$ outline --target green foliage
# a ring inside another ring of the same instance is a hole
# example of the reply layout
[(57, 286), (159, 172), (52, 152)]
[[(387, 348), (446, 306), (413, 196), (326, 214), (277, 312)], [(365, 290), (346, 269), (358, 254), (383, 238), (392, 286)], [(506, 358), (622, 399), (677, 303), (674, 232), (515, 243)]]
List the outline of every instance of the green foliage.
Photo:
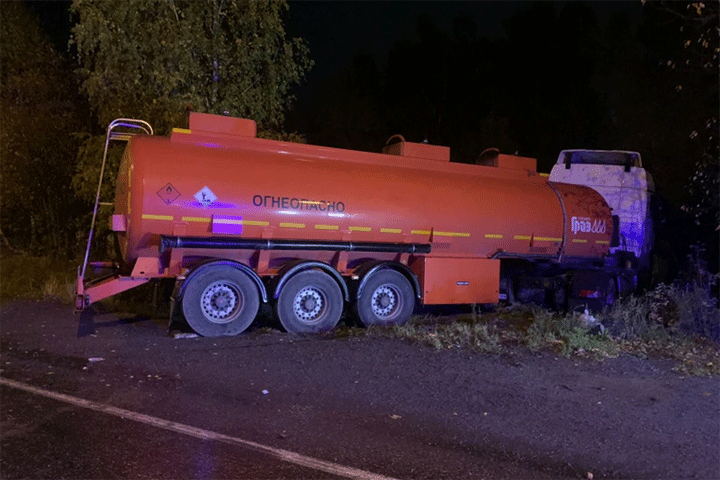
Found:
[(563, 333), (561, 354), (567, 356), (574, 354), (585, 355), (589, 355), (599, 359), (607, 357), (614, 357), (618, 355), (619, 349), (612, 339), (605, 335), (592, 334), (585, 328), (577, 326)]
[(481, 318), (474, 315), (472, 317), (446, 323), (437, 321), (431, 317), (414, 317), (408, 324), (387, 329), (389, 334), (394, 337), (408, 339), (429, 345), (437, 349), (467, 349), (484, 353), (499, 353), (501, 349), (500, 339), (497, 333), (493, 331), (491, 326), (483, 322)]
[(0, 296), (3, 300), (16, 299), (50, 299), (59, 300), (67, 304), (72, 304), (74, 300), (74, 284), (76, 277), (76, 262), (66, 260), (60, 261), (50, 256), (36, 257), (24, 254), (14, 255), (5, 252), (0, 260)]
[(529, 310), (532, 314), (532, 322), (526, 331), (525, 342), (533, 352), (555, 345), (561, 344), (563, 333), (569, 331), (573, 326), (567, 317), (560, 316), (551, 311), (533, 305), (528, 307), (517, 305), (514, 309)]
[(72, 73), (41, 32), (36, 20), (21, 2), (0, 2), (2, 33), (0, 37), (1, 64), (0, 125), (1, 187), (2, 193), (0, 223), (5, 246), (13, 250), (44, 254), (71, 256), (76, 244), (75, 233), (79, 225), (77, 213), (84, 206), (74, 198), (71, 182), (78, 140), (71, 133), (82, 128), (80, 116), (83, 103), (76, 97), (77, 85), (72, 81)]
[(568, 315), (560, 315), (538, 307), (532, 307), (534, 319), (525, 336), (525, 342), (531, 350), (535, 351), (547, 348), (559, 347), (561, 355), (568, 356), (573, 354), (590, 355), (599, 359), (611, 356), (617, 356), (618, 348), (608, 336), (604, 334), (590, 332), (583, 323), (581, 318), (583, 314), (575, 313)]
[[(282, 1), (245, 2), (216, 0), (183, 1), (179, 0), (132, 0), (118, 3), (75, 0), (71, 7), (78, 19), (70, 42), (77, 47), (83, 89), (97, 115), (101, 128), (105, 128), (113, 119), (121, 117), (139, 118), (149, 121), (157, 134), (166, 134), (171, 128), (187, 126), (187, 110), (249, 118), (257, 121), (260, 136), (293, 141), (301, 139), (297, 134), (285, 134), (281, 130), (285, 110), (291, 103), (290, 87), (299, 83), (312, 65), (305, 42), (300, 39), (287, 40), (281, 18), (288, 6)], [(78, 170), (72, 184), (82, 198), (94, 201), (105, 137), (87, 135), (78, 155)], [(109, 154), (100, 200), (111, 201), (114, 189), (114, 177), (121, 153), (117, 149)]]
[(277, 129), (283, 121), (284, 111), (292, 99), (288, 92), (291, 86), (300, 82), (311, 65), (307, 47), (301, 39), (286, 40), (282, 16), (288, 5), (280, 1), (247, 2), (214, 0), (183, 1), (179, 0), (131, 0), (118, 3), (75, 0), (71, 9), (80, 18), (73, 30), (73, 43), (77, 48), (83, 87), (103, 127), (115, 118), (123, 116), (150, 120), (160, 134), (182, 124), (187, 110), (251, 118), (258, 122), (259, 129)]
[(666, 339), (672, 336), (698, 335), (718, 341), (720, 340), (720, 311), (716, 299), (708, 288), (695, 283), (681, 285), (659, 285), (653, 290), (642, 296), (631, 296), (619, 302), (603, 316), (602, 321), (608, 328), (611, 335), (620, 339), (629, 340), (641, 339), (646, 340)]
[(717, 25), (720, 20), (720, 3), (716, 1), (700, 2), (658, 1), (647, 2), (647, 6), (666, 24), (675, 29), (679, 33), (674, 38), (674, 47), (663, 63), (672, 76), (673, 82), (671, 86), (678, 101), (695, 107), (687, 122), (686, 130), (681, 130), (687, 140), (689, 150), (687, 169), (682, 176), (686, 181), (682, 187), (685, 193), (682, 208), (698, 226), (706, 226), (710, 232), (720, 227), (720, 145), (718, 141), (718, 111), (720, 104), (718, 96), (719, 80), (718, 73), (720, 54), (720, 30)]
[(564, 356), (588, 357), (599, 360), (617, 356), (622, 352), (643, 356), (652, 354), (677, 360), (676, 370), (681, 373), (696, 375), (720, 374), (720, 350), (717, 343), (720, 332), (720, 311), (709, 289), (697, 287), (662, 285), (642, 296), (632, 296), (617, 302), (611, 310), (594, 316), (607, 328), (597, 326), (588, 328), (588, 313), (559, 314), (534, 305), (517, 304), (478, 316), (435, 317), (431, 316), (413, 317), (407, 325), (388, 328), (368, 328), (368, 335), (378, 335), (406, 339), (440, 349), (466, 349), (486, 353), (510, 353), (521, 344), (533, 351), (550, 350)]

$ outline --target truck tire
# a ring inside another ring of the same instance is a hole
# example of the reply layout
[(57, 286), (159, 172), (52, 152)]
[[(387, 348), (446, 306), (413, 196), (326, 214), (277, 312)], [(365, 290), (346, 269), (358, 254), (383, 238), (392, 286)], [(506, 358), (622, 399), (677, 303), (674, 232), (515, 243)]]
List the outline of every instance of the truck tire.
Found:
[(341, 289), (335, 280), (328, 274), (320, 270), (306, 270), (296, 274), (287, 281), (280, 292), (275, 305), (276, 316), (285, 330), (290, 333), (317, 333), (332, 330), (339, 322), (343, 309), (343, 298)]
[(354, 309), (361, 323), (366, 326), (375, 325), (382, 326), (406, 324), (412, 314), (415, 304), (415, 297), (413, 289), (407, 278), (396, 270), (384, 269), (375, 272), (366, 282), (358, 293)]
[(229, 335), (236, 335), (244, 331), (251, 325), (257, 314), (260, 302), (258, 289), (252, 280), (243, 272), (230, 266), (224, 265), (209, 268), (195, 276), (191, 277), (182, 297), (182, 306), (185, 319), (189, 326), (197, 333), (203, 336), (210, 337)]
[(603, 308), (607, 308), (612, 309), (617, 301), (619, 297), (618, 278), (614, 275), (608, 275), (607, 281), (605, 285), (604, 292), (604, 303)]

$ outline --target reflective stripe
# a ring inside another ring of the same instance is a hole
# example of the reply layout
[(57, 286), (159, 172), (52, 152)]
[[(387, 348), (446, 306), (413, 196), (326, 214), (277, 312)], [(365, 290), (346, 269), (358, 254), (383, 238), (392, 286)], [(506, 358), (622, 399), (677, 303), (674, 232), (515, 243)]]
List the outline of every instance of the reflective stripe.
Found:
[(173, 220), (173, 216), (169, 215), (159, 215), (143, 214), (141, 219), (156, 220), (167, 220), (171, 221)]
[(513, 237), (515, 238), (513, 239), (518, 240), (531, 240), (531, 236), (519, 235), (517, 235)]
[(499, 234), (485, 234), (484, 237), (487, 238), (498, 239), (502, 239), (503, 237), (503, 235)]
[(227, 219), (217, 218), (213, 218), (213, 223), (220, 224), (224, 224), (241, 225), (243, 224), (243, 220)]
[[(265, 221), (245, 220), (222, 218), (196, 217), (184, 216), (180, 218), (184, 222), (212, 222), (217, 224), (234, 225), (259, 226), (269, 226), (271, 222)], [(427, 230), (411, 230), (410, 234), (417, 235), (432, 235), (444, 237), (460, 237), (467, 238), (471, 236), (470, 233), (462, 232), (447, 232)], [(171, 215), (159, 215), (143, 214), (142, 219), (173, 221), (174, 217)], [(301, 229), (305, 228), (307, 224), (281, 222), (278, 227)], [(339, 230), (339, 225), (314, 224), (314, 228), (320, 230)], [(372, 232), (372, 228), (364, 226), (349, 226), (348, 231)], [(393, 228), (381, 228), (380, 233), (401, 234), (403, 229)], [(501, 239), (504, 235), (496, 234), (485, 234), (485, 238)], [(515, 236), (515, 240), (529, 240), (530, 236)], [(557, 241), (561, 239), (540, 238), (535, 240)]]
[(557, 242), (561, 242), (562, 240), (561, 238), (541, 237), (534, 237), (534, 240), (539, 241)]
[(255, 226), (269, 226), (269, 222), (265, 221), (255, 221), (249, 220), (233, 219), (213, 218), (213, 223), (220, 224), (240, 225)]
[(597, 240), (596, 243), (599, 244), (610, 244), (610, 241), (601, 240)]
[(192, 133), (191, 130), (187, 129), (177, 128), (172, 128), (172, 133), (190, 134)]
[(575, 243), (587, 243), (587, 240), (585, 239), (573, 239), (572, 242)]

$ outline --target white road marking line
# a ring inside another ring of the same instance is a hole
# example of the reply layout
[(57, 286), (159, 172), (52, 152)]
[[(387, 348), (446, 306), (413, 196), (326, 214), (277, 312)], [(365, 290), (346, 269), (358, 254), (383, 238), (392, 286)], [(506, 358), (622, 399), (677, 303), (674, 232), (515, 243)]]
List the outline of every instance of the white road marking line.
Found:
[(13, 380), (0, 377), (0, 384), (13, 388), (92, 410), (143, 423), (160, 428), (188, 435), (204, 440), (213, 440), (235, 445), (266, 454), (279, 460), (316, 470), (348, 478), (368, 480), (397, 480), (385, 476), (302, 455), (297, 453), (264, 445), (258, 443), (171, 421), (76, 397), (46, 390)]

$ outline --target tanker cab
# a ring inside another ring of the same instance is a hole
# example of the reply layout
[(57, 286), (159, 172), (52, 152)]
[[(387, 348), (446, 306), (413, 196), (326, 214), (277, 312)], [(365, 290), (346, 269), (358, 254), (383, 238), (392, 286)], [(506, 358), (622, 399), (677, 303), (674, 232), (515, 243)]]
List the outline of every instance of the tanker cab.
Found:
[(619, 216), (619, 245), (610, 249), (610, 261), (615, 263), (618, 268), (630, 268), (636, 271), (649, 271), (654, 238), (653, 220), (650, 205), (651, 200), (654, 196), (654, 185), (652, 176), (643, 168), (640, 153), (625, 151), (583, 150), (565, 150), (560, 153), (559, 157), (550, 174), (550, 181), (588, 186), (600, 193), (612, 210), (613, 215)]

